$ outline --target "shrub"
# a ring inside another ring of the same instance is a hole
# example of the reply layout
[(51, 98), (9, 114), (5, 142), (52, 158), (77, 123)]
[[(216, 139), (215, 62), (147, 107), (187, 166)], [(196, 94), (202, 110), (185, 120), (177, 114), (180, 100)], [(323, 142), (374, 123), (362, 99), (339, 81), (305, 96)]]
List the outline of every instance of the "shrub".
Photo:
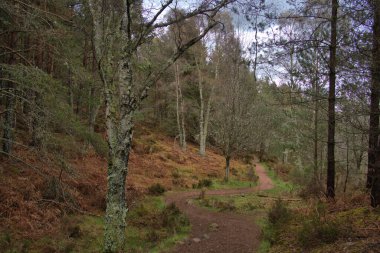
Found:
[(249, 202), (245, 204), (244, 204), (243, 208), (248, 211), (251, 211), (257, 209), (257, 208), (258, 207), (253, 204)]
[(304, 199), (307, 199), (311, 197), (320, 197), (324, 195), (324, 191), (323, 187), (320, 182), (315, 182), (315, 180), (311, 179), (307, 184), (307, 185), (302, 188), (299, 194), (300, 197)]
[(278, 199), (270, 209), (268, 213), (268, 218), (269, 222), (273, 225), (283, 224), (285, 222), (289, 220), (290, 216), (290, 212), (289, 210), (281, 199)]
[(172, 177), (175, 179), (177, 179), (181, 177), (180, 173), (178, 169), (176, 169), (176, 170), (172, 172)]
[(176, 186), (185, 187), (187, 187), (186, 184), (185, 180), (182, 178), (175, 178), (177, 179), (172, 179), (172, 184)]
[(236, 168), (232, 168), (231, 171), (231, 173), (233, 176), (237, 176), (238, 174), (238, 170)]
[(157, 195), (155, 196), (161, 195), (166, 191), (164, 187), (160, 184), (158, 183), (153, 185), (148, 188), (148, 191), (150, 195)]
[(278, 173), (289, 174), (292, 169), (293, 169), (292, 165), (288, 164), (287, 164), (280, 162), (281, 163), (276, 163), (274, 166), (274, 170)]
[(149, 230), (145, 236), (147, 241), (149, 241), (155, 243), (162, 239), (163, 235), (162, 235), (155, 230), (151, 229), (153, 230)]
[(255, 182), (258, 181), (258, 176), (256, 175), (252, 165), (249, 165), (247, 174), (247, 178), (251, 181)]
[(212, 186), (213, 182), (209, 179), (203, 179), (199, 181), (198, 180), (198, 184), (193, 184), (193, 188), (204, 188), (202, 187), (208, 188)]
[(199, 199), (204, 200), (206, 195), (206, 190), (204, 189), (202, 189), (199, 196)]
[(245, 154), (247, 155), (244, 155), (243, 160), (244, 163), (248, 164), (252, 164), (252, 160), (254, 160), (254, 159), (253, 155), (249, 154)]
[(318, 245), (322, 243), (327, 243), (327, 244), (335, 242), (339, 236), (339, 227), (336, 223), (327, 221), (322, 222), (322, 221), (318, 219), (314, 219), (310, 221), (305, 221), (302, 225), (302, 227), (298, 234), (298, 240), (303, 248), (309, 248)]
[(277, 242), (280, 234), (281, 232), (281, 228), (285, 226), (285, 224), (290, 218), (290, 212), (289, 210), (281, 199), (278, 199), (269, 210), (268, 213), (268, 221), (264, 227), (263, 230), (263, 238), (271, 244), (273, 244)]
[(190, 224), (189, 221), (186, 216), (183, 215), (175, 204), (176, 203), (172, 203), (163, 209), (163, 210), (161, 214), (162, 222), (162, 226), (169, 229), (172, 233), (176, 233), (181, 227), (187, 226)]
[(212, 178), (218, 178), (218, 174), (215, 172), (210, 172), (212, 173), (208, 173), (207, 176), (207, 177)]
[(219, 211), (235, 211), (236, 209), (235, 203), (231, 198), (230, 200), (226, 202), (224, 201), (216, 201), (215, 203), (215, 207), (219, 209), (221, 210)]

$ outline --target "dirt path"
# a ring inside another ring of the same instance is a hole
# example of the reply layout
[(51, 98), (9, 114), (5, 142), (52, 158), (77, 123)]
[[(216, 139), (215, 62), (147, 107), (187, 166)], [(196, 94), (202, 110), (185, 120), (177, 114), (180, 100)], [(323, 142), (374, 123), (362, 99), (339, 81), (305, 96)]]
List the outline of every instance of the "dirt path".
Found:
[[(190, 221), (192, 228), (189, 238), (182, 244), (177, 245), (171, 252), (174, 253), (207, 253), (211, 252), (216, 253), (252, 253), (258, 248), (259, 242), (260, 229), (255, 224), (252, 216), (243, 215), (230, 212), (212, 212), (189, 203), (188, 200), (199, 196), (199, 190), (188, 192), (177, 192), (167, 196), (166, 200), (167, 204), (174, 202), (179, 208), (183, 212), (187, 215)], [(259, 177), (259, 183), (258, 187), (240, 189), (218, 190), (211, 190), (206, 192), (206, 195), (231, 195), (242, 194), (256, 191), (269, 189), (273, 187), (272, 181), (266, 174), (264, 169), (260, 164), (256, 164), (256, 173)], [(217, 224), (217, 229), (216, 226), (210, 224)]]

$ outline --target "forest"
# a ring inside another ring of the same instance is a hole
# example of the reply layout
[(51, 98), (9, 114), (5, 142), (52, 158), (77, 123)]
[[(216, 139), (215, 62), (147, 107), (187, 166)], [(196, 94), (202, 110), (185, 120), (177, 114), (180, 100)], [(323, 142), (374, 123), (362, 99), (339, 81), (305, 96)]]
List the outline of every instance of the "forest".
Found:
[(188, 253), (227, 252), (231, 253), (272, 252), (380, 252), (380, 0), (47, 0), (0, 0), (0, 252), (9, 253), (102, 252), (106, 253), (175, 252)]

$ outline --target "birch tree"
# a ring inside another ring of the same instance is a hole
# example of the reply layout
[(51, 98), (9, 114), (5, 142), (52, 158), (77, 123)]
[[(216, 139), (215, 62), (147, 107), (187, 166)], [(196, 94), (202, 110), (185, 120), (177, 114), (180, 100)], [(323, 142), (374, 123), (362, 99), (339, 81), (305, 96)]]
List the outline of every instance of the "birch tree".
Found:
[(201, 61), (196, 61), (196, 66), (198, 74), (198, 80), (199, 98), (200, 102), (199, 125), (199, 151), (200, 155), (205, 156), (206, 154), (206, 144), (208, 132), (208, 128), (210, 119), (210, 113), (212, 100), (214, 93), (215, 83), (218, 78), (218, 62), (216, 62), (215, 69), (215, 79), (211, 84), (210, 90), (208, 98), (205, 95), (204, 80), (204, 76), (202, 72)]
[[(214, 66), (209, 67), (206, 62), (207, 52), (206, 47), (203, 42), (197, 45), (194, 49), (195, 61), (195, 66), (197, 75), (197, 79), (199, 95), (199, 153), (202, 157), (206, 155), (206, 145), (208, 133), (208, 129), (210, 120), (210, 114), (215, 87), (218, 79), (219, 66), (219, 62), (217, 54), (213, 55)], [(219, 43), (218, 40), (220, 36), (219, 35), (222, 30), (220, 29), (215, 29), (213, 35), (215, 40), (215, 44)]]
[(238, 152), (243, 152), (249, 150), (253, 143), (252, 134), (253, 130), (252, 125), (254, 118), (252, 114), (254, 105), (253, 101), (254, 87), (250, 82), (250, 76), (253, 81), (253, 76), (249, 71), (247, 65), (243, 60), (240, 42), (232, 33), (224, 40), (222, 48), (224, 53), (220, 62), (221, 66), (221, 77), (220, 84), (216, 93), (217, 109), (213, 115), (213, 138), (222, 151), (224, 157), (226, 162), (225, 169), (225, 180), (229, 181), (230, 164), (231, 158)]
[(182, 150), (186, 150), (186, 135), (185, 120), (184, 99), (181, 86), (180, 75), (179, 64), (175, 62), (174, 66), (175, 72), (174, 70), (175, 76), (176, 100), (176, 114), (177, 124), (179, 139), (179, 143)]
[[(106, 127), (108, 147), (109, 147), (107, 204), (105, 219), (104, 252), (121, 252), (125, 243), (126, 213), (125, 187), (128, 168), (129, 155), (132, 141), (134, 122), (134, 116), (141, 103), (148, 95), (149, 90), (159, 78), (185, 51), (204, 37), (216, 24), (214, 17), (218, 12), (233, 0), (213, 1), (201, 1), (182, 15), (170, 20), (162, 20), (162, 15), (169, 9), (177, 9), (178, 2), (170, 0), (160, 2), (159, 8), (153, 8), (147, 12), (143, 12), (142, 1), (120, 0), (88, 0), (93, 20), (94, 38), (94, 44), (99, 71), (103, 85), (106, 108)], [(147, 62), (149, 72), (141, 82), (137, 83), (134, 78), (134, 73), (136, 69), (136, 54), (142, 45), (150, 42), (152, 35), (160, 29), (201, 14), (207, 17), (207, 26), (196, 36), (178, 44), (176, 50), (166, 62), (157, 69), (149, 69), (149, 62)], [(145, 17), (142, 13), (150, 13), (149, 17)]]

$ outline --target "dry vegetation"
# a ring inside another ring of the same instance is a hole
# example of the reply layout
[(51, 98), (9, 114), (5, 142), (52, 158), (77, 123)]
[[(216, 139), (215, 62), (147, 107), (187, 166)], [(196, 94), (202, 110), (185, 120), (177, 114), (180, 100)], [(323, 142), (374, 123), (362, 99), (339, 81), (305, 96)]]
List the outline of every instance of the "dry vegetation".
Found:
[[(338, 192), (334, 201), (328, 200), (325, 196), (320, 194), (321, 187), (311, 187), (310, 183), (306, 182), (292, 174), (292, 168), (285, 169), (283, 164), (272, 165), (273, 167), (272, 176), (276, 174), (277, 188), (282, 188), (278, 186), (279, 180), (288, 180), (300, 182), (304, 182), (302, 187), (298, 188), (297, 191), (291, 191), (284, 195), (287, 191), (282, 190), (278, 192), (276, 190), (272, 191), (280, 199), (267, 206), (267, 217), (263, 223), (263, 238), (264, 244), (262, 252), (360, 252), (380, 252), (380, 213), (379, 208), (370, 208), (368, 193), (357, 191), (350, 191), (346, 193)], [(294, 198), (296, 195), (303, 198), (302, 201), (281, 201), (281, 199)], [(318, 190), (315, 194), (314, 190)]]
[[(0, 224), (1, 246), (5, 247), (19, 243), (17, 247), (21, 250), (25, 242), (42, 238), (47, 235), (59, 234), (66, 229), (62, 222), (73, 215), (84, 215), (96, 217), (102, 217), (105, 207), (106, 181), (106, 173), (107, 163), (105, 159), (100, 157), (84, 143), (80, 143), (69, 140), (56, 145), (61, 151), (59, 160), (55, 159), (57, 153), (50, 150), (41, 153), (19, 146), (14, 149), (14, 156), (22, 159), (22, 161), (2, 158), (0, 176)], [(166, 191), (175, 189), (188, 188), (208, 180), (217, 181), (222, 179), (224, 175), (224, 158), (214, 150), (209, 150), (206, 157), (199, 156), (197, 146), (189, 144), (187, 151), (182, 151), (172, 138), (164, 136), (145, 127), (140, 127), (137, 133), (131, 156), (127, 186), (127, 192), (129, 208), (134, 209), (139, 200), (148, 192), (148, 188), (158, 184)], [(239, 180), (247, 171), (247, 165), (241, 162), (233, 161), (232, 166), (235, 172), (231, 179)]]

